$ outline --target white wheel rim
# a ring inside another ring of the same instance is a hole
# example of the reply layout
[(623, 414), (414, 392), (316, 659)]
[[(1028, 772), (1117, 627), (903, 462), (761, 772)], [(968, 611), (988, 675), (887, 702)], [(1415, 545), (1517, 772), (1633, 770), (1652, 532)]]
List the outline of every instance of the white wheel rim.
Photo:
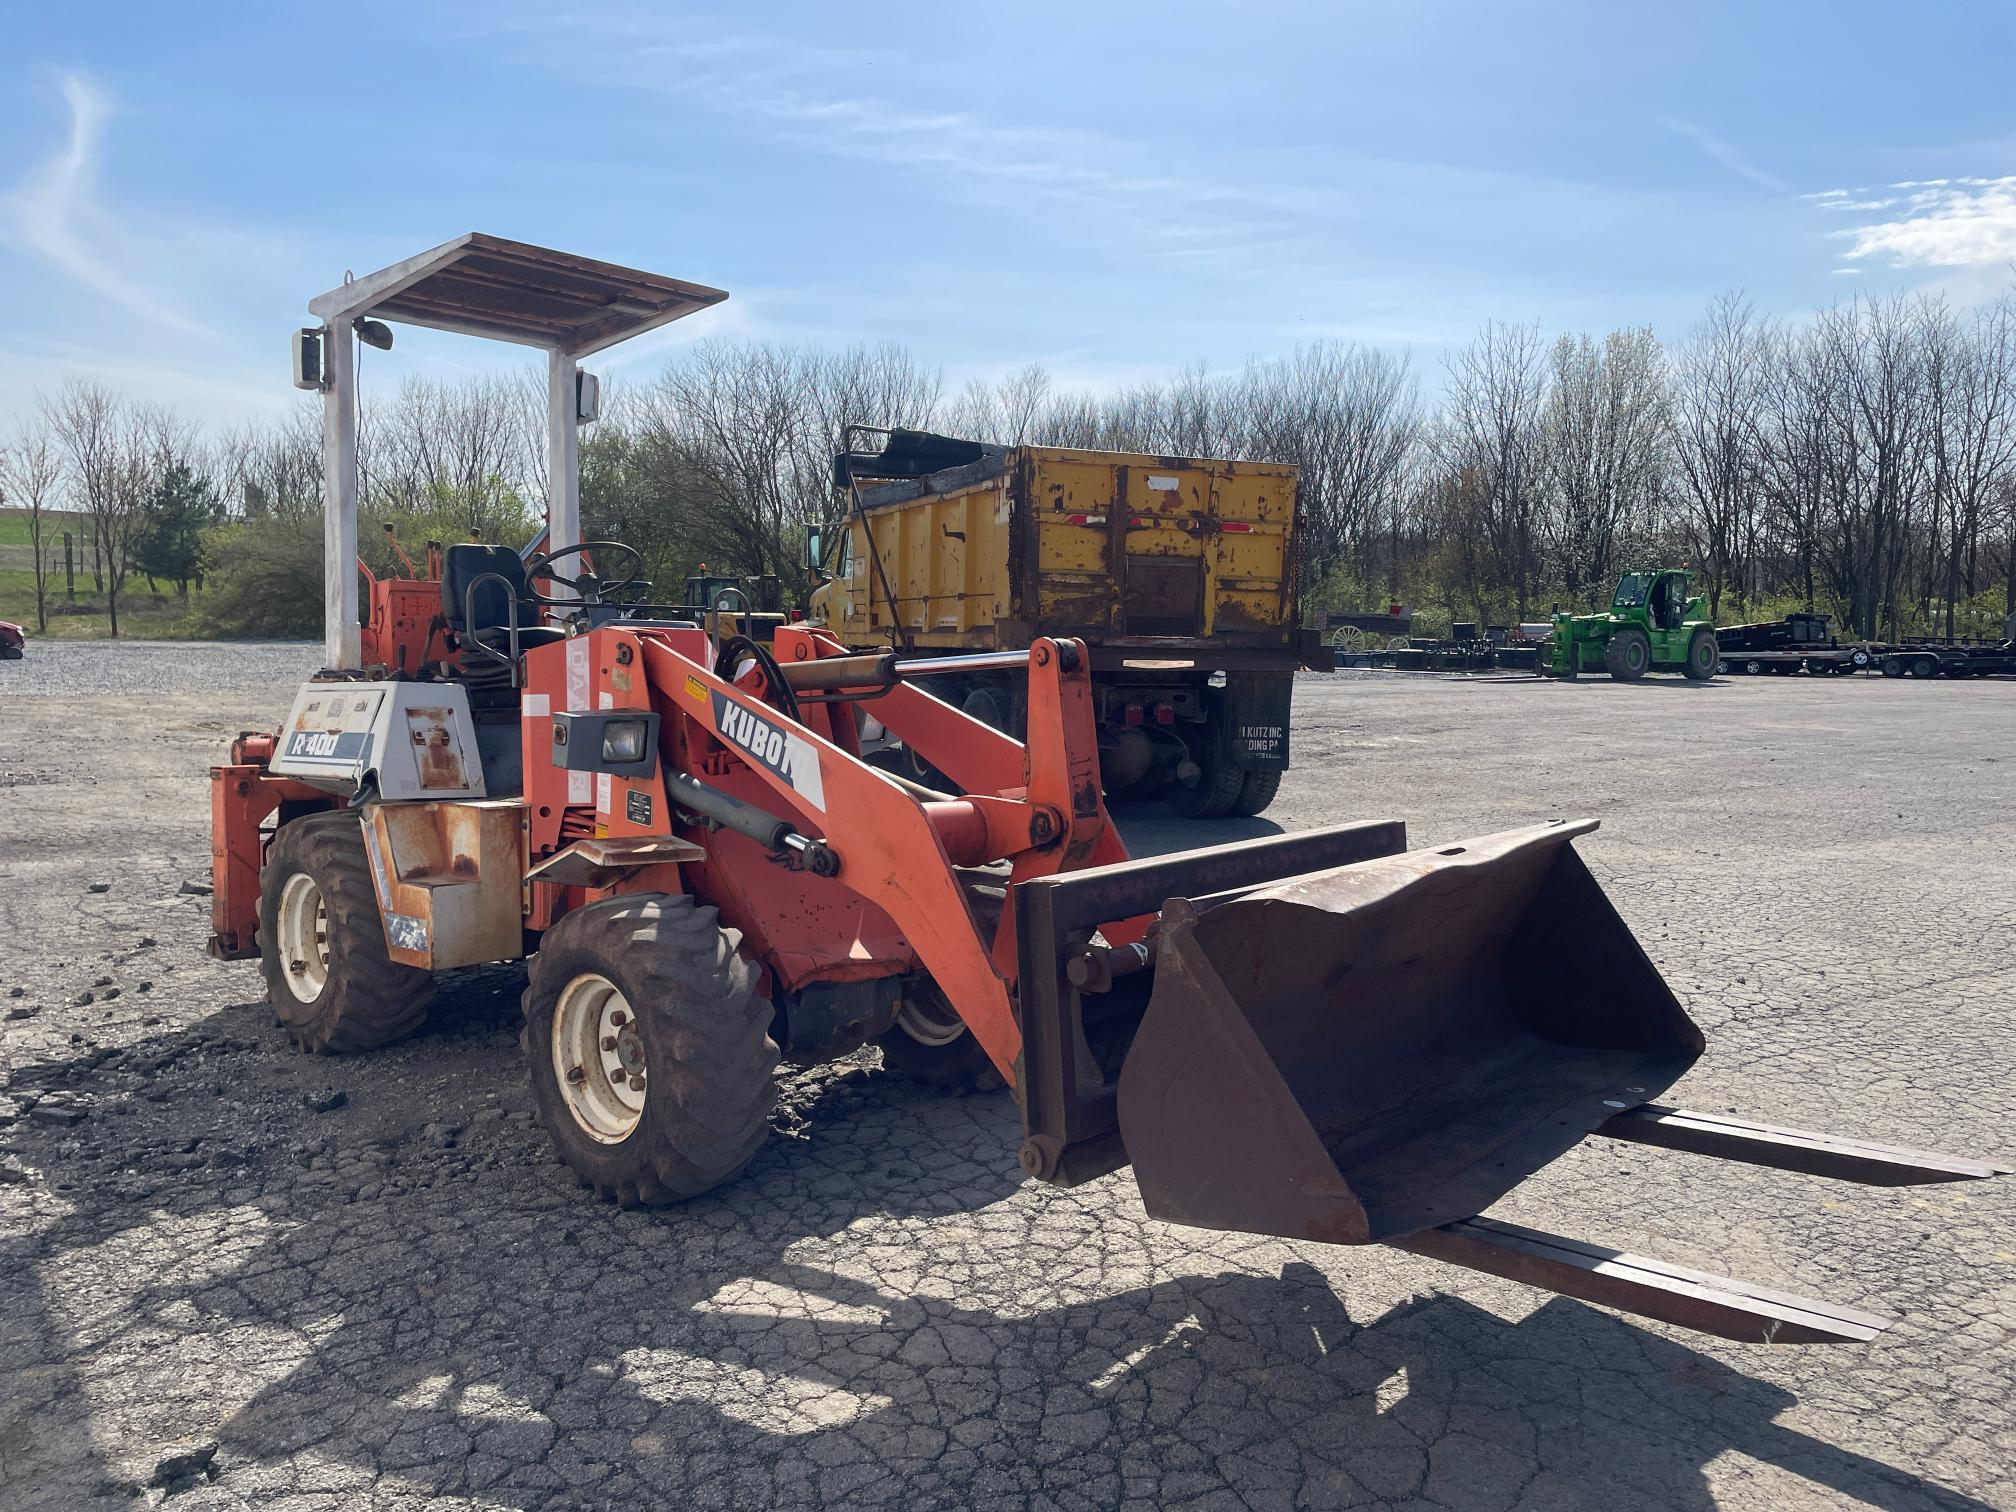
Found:
[(285, 882), (278, 909), (278, 943), (286, 981), (292, 994), (303, 1003), (313, 1003), (321, 997), (329, 978), (328, 924), (326, 903), (320, 888), (308, 874), (296, 872)]
[(549, 1049), (555, 1078), (571, 1116), (583, 1131), (599, 1142), (613, 1144), (625, 1141), (638, 1125), (646, 1104), (648, 1082), (645, 1040), (627, 998), (613, 982), (598, 973), (585, 973), (571, 979), (561, 993), (553, 1017)]
[(968, 1032), (966, 1024), (954, 1013), (949, 1019), (932, 1010), (937, 1006), (906, 996), (900, 1003), (896, 1020), (897, 1027), (920, 1044), (935, 1047), (953, 1043)]

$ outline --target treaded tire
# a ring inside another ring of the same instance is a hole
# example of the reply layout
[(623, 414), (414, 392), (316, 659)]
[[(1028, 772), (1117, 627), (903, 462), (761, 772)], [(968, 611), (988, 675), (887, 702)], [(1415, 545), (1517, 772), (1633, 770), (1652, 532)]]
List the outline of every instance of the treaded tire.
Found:
[(1712, 679), (1721, 664), (1718, 644), (1714, 635), (1709, 630), (1696, 631), (1690, 641), (1683, 674), (1690, 680), (1705, 681)]
[(1247, 771), (1244, 776), (1239, 795), (1228, 812), (1232, 815), (1244, 817), (1256, 816), (1268, 808), (1277, 796), (1283, 774), (1278, 771)]
[[(930, 1044), (916, 1038), (900, 1023), (876, 1039), (886, 1070), (933, 1087), (976, 1092), (1001, 1090), (1007, 1083), (970, 1030), (944, 1043)], [(961, 874), (961, 882), (983, 940), (990, 948), (1006, 905), (1006, 884), (1002, 874), (975, 869)], [(935, 984), (925, 980), (919, 983), (917, 1008), (940, 1019), (956, 1014)]]
[(1243, 791), (1245, 772), (1225, 762), (1206, 768), (1196, 785), (1187, 788), (1173, 782), (1167, 789), (1167, 801), (1172, 811), (1180, 817), (1196, 819), (1219, 818), (1231, 814)]
[(1616, 633), (1605, 647), (1605, 666), (1613, 680), (1629, 682), (1639, 680), (1650, 669), (1650, 641), (1643, 632), (1634, 628), (1626, 628)]
[[(395, 963), (389, 958), (381, 913), (369, 870), (360, 816), (346, 810), (307, 815), (280, 827), (261, 873), (260, 925), (261, 968), (275, 1015), (299, 1049), (313, 1053), (341, 1053), (378, 1047), (410, 1035), (425, 1021), (435, 985), (431, 972)], [(321, 892), (327, 920), (328, 975), (316, 1000), (306, 1003), (292, 990), (290, 963), (282, 960), (278, 922), (281, 897), (290, 878), (304, 872)]]
[[(778, 1047), (770, 1035), (773, 1006), (759, 991), (759, 971), (739, 954), (740, 932), (720, 927), (717, 910), (683, 895), (635, 894), (576, 908), (546, 932), (533, 959), (523, 1000), (525, 1046), (536, 1113), (564, 1163), (601, 1198), (625, 1207), (678, 1201), (705, 1193), (746, 1167), (767, 1135), (777, 1092)], [(641, 1114), (621, 1141), (605, 1142), (590, 1134), (571, 1111), (553, 1055), (553, 1022), (562, 992), (575, 978), (592, 972), (622, 991), (643, 1038), (647, 1089)]]

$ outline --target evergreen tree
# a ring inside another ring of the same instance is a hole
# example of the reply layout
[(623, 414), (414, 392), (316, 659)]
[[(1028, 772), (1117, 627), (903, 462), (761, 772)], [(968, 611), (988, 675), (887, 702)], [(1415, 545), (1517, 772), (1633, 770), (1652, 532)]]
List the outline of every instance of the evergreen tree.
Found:
[(175, 582), (179, 595), (186, 598), (189, 581), (199, 578), (203, 564), (203, 530), (220, 521), (222, 513), (210, 482), (179, 462), (166, 469), (145, 506), (145, 519), (132, 547), (134, 565), (150, 578)]

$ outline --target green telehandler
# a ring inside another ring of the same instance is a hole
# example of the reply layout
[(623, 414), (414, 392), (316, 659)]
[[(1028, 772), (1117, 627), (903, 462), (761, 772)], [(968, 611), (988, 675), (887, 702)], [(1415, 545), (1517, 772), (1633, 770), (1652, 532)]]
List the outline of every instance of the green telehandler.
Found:
[(1706, 681), (1715, 674), (1720, 657), (1714, 627), (1705, 616), (1703, 598), (1689, 595), (1690, 572), (1680, 569), (1626, 571), (1620, 576), (1608, 611), (1584, 615), (1554, 614), (1551, 635), (1535, 665), (1542, 676), (1573, 678), (1584, 672), (1607, 671), (1614, 680), (1635, 681), (1650, 671), (1680, 671), (1691, 680)]

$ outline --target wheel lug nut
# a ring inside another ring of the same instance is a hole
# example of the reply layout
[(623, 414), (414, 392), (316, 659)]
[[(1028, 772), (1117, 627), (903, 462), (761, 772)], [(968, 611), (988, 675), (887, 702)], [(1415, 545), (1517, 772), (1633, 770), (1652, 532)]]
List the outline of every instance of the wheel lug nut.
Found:
[(616, 1036), (604, 1036), (601, 1041), (601, 1048), (605, 1051), (615, 1051), (617, 1044)]
[(622, 1010), (613, 1010), (608, 1018), (612, 1025), (619, 1028), (628, 1022), (628, 1015)]
[(646, 1085), (646, 1081), (644, 1077), (640, 1075), (633, 1075), (630, 1079), (630, 1086), (633, 1091), (643, 1091)]

